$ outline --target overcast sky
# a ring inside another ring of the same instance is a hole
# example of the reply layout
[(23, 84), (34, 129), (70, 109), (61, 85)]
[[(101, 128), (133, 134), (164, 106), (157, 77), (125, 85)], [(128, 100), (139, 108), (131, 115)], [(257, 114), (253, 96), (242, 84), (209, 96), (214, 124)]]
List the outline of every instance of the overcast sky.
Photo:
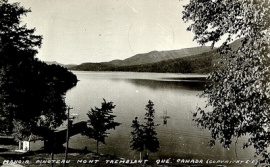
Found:
[(198, 46), (198, 44), (192, 40), (193, 36), (192, 32), (187, 32), (186, 29), (188, 25), (182, 21), (182, 15), (183, 5), (187, 4), (189, 0), (16, 0), (10, 0), (10, 2), (20, 2), (23, 7), (31, 8), (32, 12), (27, 15), (24, 19), (28, 28), (36, 27), (36, 35), (43, 35), (43, 43), (37, 57), (44, 61), (55, 61), (65, 64), (79, 64), (85, 62), (96, 62), (109, 61), (115, 59), (124, 59), (139, 53), (144, 53), (156, 50), (173, 50), (190, 47)]

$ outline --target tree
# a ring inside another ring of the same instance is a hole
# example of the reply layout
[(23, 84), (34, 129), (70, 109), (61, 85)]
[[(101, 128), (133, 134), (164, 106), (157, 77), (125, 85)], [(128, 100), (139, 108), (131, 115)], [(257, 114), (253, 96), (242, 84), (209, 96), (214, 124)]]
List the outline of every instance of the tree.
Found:
[(39, 128), (54, 129), (63, 123), (66, 118), (65, 112), (66, 108), (64, 97), (66, 91), (76, 85), (77, 80), (76, 76), (63, 67), (52, 65), (48, 65), (40, 61), (35, 57), (38, 52), (37, 50), (41, 45), (42, 41), (42, 37), (34, 34), (35, 29), (28, 29), (25, 25), (21, 25), (21, 17), (25, 15), (31, 10), (23, 8), (19, 3), (10, 3), (6, 0), (0, 0), (0, 70), (0, 129), (1, 133), (11, 134), (18, 140), (28, 139), (33, 133), (44, 137), (48, 136), (44, 133), (40, 133)]
[(113, 105), (113, 102), (106, 102), (106, 100), (104, 98), (103, 101), (101, 104), (101, 108), (99, 108), (95, 107), (95, 109), (91, 108), (91, 111), (88, 111), (87, 115), (89, 118), (88, 122), (88, 126), (84, 132), (83, 131), (83, 135), (85, 135), (96, 140), (97, 142), (97, 152), (98, 154), (98, 150), (99, 142), (103, 142), (101, 143), (105, 144), (105, 138), (108, 137), (109, 132), (108, 134), (107, 130), (114, 129), (122, 123), (115, 122), (114, 119), (117, 116), (113, 115), (112, 114), (113, 110), (115, 107), (115, 105)]
[(159, 142), (157, 137), (156, 136), (157, 134), (155, 130), (155, 127), (158, 126), (158, 125), (154, 123), (154, 115), (155, 111), (153, 107), (154, 106), (153, 102), (149, 100), (148, 103), (145, 108), (147, 112), (146, 111), (145, 117), (144, 119), (146, 120), (145, 125), (143, 127), (145, 142), (145, 148), (151, 152), (155, 152), (158, 151), (159, 146)]
[[(142, 125), (139, 124), (138, 117), (134, 117), (136, 118), (132, 121), (132, 125), (131, 127), (135, 129), (131, 132), (132, 136), (132, 141), (130, 142), (131, 144), (130, 146), (132, 150), (139, 151), (141, 155), (141, 152), (144, 151), (144, 133), (142, 129)], [(141, 156), (140, 157), (141, 160)]]
[(140, 125), (137, 116), (133, 122), (132, 126), (134, 129), (134, 131), (130, 133), (133, 135), (133, 138), (131, 142), (132, 143), (130, 147), (131, 147), (132, 150), (140, 151), (140, 152), (144, 150), (145, 148), (147, 151), (146, 157), (147, 155), (148, 157), (148, 151), (153, 152), (154, 152), (158, 151), (159, 147), (159, 142), (157, 136), (156, 138), (157, 132), (156, 134), (155, 127), (159, 125), (157, 124), (155, 124), (154, 121), (154, 115), (155, 111), (153, 107), (154, 105), (154, 103), (150, 100), (149, 99), (148, 103), (145, 108), (147, 112), (145, 113), (145, 117), (144, 119), (146, 120), (145, 124)]
[[(212, 140), (210, 142), (211, 146), (215, 144), (216, 139), (225, 147), (230, 147), (233, 138), (238, 138), (242, 136), (248, 136), (248, 139), (244, 145), (244, 148), (253, 145), (255, 149), (255, 154), (262, 157), (261, 162), (269, 161), (270, 155), (267, 149), (270, 143), (270, 119), (270, 85), (269, 81), (270, 75), (269, 63), (270, 61), (269, 49), (270, 2), (267, 0), (191, 0), (189, 4), (184, 6), (183, 21), (193, 21), (187, 29), (195, 33), (194, 40), (203, 45), (210, 41), (213, 47), (216, 42), (220, 41), (224, 42), (218, 50), (221, 56), (220, 68), (209, 75), (208, 79), (213, 82), (203, 91), (202, 97), (207, 98), (207, 106), (210, 106), (208, 111), (202, 108), (198, 107), (197, 112), (194, 113), (194, 118), (198, 125), (211, 131)], [(240, 45), (235, 48), (231, 47), (229, 44), (233, 39), (241, 39)]]

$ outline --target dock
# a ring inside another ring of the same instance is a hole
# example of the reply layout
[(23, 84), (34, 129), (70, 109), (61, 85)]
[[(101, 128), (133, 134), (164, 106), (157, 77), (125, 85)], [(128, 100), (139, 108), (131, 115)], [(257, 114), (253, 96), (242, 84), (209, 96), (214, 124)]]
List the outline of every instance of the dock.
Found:
[[(53, 147), (61, 147), (65, 142), (66, 144), (67, 127), (64, 128), (55, 130), (56, 131), (51, 132), (51, 134), (48, 134), (48, 137), (47, 135), (45, 140), (44, 138), (44, 148)], [(69, 138), (78, 134), (81, 134), (87, 127), (87, 122), (85, 121), (79, 121), (81, 122), (74, 123), (69, 126), (69, 131), (68, 129), (69, 137)]]

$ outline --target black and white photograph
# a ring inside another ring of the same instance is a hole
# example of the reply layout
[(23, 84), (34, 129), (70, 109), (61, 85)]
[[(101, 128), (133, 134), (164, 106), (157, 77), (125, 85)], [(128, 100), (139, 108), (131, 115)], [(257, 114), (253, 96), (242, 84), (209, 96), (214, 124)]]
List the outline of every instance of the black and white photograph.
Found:
[(51, 0), (0, 0), (0, 166), (7, 167), (111, 167), (266, 167), (270, 166), (270, 17), (270, 0)]

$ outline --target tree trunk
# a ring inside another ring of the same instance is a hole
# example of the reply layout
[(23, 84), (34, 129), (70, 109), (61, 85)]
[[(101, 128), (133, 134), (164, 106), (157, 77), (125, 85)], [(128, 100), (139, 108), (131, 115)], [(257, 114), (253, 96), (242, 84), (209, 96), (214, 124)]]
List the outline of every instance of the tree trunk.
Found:
[[(51, 160), (55, 159), (54, 158), (54, 154), (52, 150), (51, 155)], [(51, 163), (51, 167), (53, 167), (53, 163)]]
[(147, 149), (145, 155), (144, 159), (148, 160), (149, 154), (148, 150)]
[(99, 141), (97, 139), (97, 155), (98, 153), (98, 147)]

